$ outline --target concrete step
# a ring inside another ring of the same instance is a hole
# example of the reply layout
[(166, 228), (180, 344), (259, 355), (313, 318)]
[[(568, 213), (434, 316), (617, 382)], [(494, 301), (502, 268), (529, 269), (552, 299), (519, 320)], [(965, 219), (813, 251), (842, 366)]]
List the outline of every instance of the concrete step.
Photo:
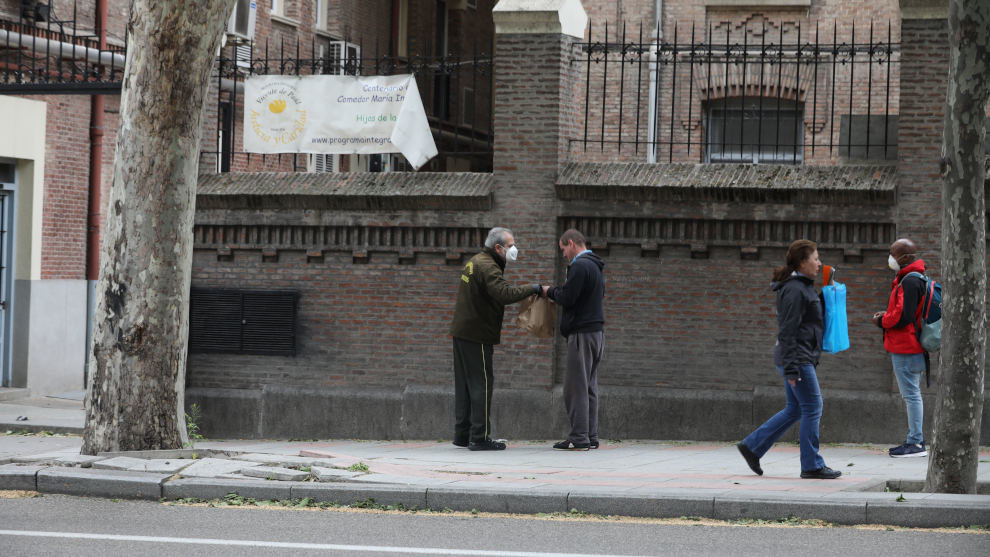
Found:
[(20, 388), (0, 387), (0, 402), (5, 402), (28, 398), (30, 395), (30, 390), (26, 388)]

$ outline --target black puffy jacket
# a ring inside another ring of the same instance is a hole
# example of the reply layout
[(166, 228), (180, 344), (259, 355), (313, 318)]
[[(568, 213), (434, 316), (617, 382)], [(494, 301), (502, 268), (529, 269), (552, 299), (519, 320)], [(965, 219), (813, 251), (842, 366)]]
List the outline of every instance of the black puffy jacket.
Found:
[(813, 279), (797, 274), (793, 274), (782, 281), (773, 283), (771, 287), (776, 293), (776, 307), (778, 327), (778, 336), (774, 351), (774, 364), (784, 368), (786, 378), (799, 378), (799, 365), (806, 364), (817, 366), (821, 353), (824, 328), (823, 303), (819, 295), (815, 292)]

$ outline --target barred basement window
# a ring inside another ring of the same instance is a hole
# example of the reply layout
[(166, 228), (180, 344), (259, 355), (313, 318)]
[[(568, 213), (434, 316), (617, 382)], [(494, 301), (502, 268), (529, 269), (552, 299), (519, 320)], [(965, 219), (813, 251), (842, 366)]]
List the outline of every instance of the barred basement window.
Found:
[(299, 293), (295, 291), (257, 291), (228, 289), (192, 288), (190, 298), (189, 353), (219, 353), (296, 356), (296, 310)]
[(744, 105), (743, 97), (709, 101), (708, 106), (706, 163), (771, 163), (800, 164), (803, 160), (803, 104), (774, 97), (746, 97)]

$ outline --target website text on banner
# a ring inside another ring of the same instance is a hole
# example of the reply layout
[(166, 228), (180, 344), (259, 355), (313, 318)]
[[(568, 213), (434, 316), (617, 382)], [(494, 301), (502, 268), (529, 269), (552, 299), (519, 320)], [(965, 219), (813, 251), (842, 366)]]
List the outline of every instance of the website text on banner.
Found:
[(282, 153), (316, 153), (369, 154), (401, 152), (413, 167), (417, 169), (438, 153), (435, 145), (413, 74), (390, 76), (289, 76), (273, 75), (249, 77), (245, 83), (244, 148), (246, 152), (271, 154)]

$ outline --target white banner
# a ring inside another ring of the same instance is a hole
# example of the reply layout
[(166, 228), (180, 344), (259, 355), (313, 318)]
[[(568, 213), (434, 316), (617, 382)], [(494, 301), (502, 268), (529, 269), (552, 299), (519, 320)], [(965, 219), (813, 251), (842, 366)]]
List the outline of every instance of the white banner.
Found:
[(418, 169), (437, 153), (413, 74), (392, 76), (252, 76), (245, 81), (244, 150), (255, 153), (332, 153), (365, 154), (401, 152), (413, 167)]

